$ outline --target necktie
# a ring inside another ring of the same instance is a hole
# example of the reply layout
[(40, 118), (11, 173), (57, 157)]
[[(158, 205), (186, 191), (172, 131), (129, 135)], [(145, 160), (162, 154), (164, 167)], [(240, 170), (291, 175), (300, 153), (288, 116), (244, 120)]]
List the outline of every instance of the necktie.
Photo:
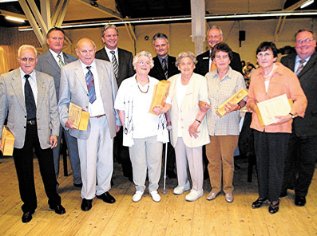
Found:
[(25, 100), (25, 104), (27, 112), (27, 120), (35, 119), (36, 117), (36, 106), (34, 97), (33, 92), (31, 88), (30, 84), (28, 80), (30, 76), (29, 74), (25, 74), (24, 76), (25, 80), (24, 90)]
[(88, 91), (89, 101), (91, 104), (96, 100), (96, 96), (94, 82), (94, 78), (93, 74), (90, 69), (91, 67), (92, 66), (88, 66), (86, 67), (88, 71), (85, 76), (85, 78), (87, 86)]
[(65, 65), (65, 63), (64, 63), (60, 54), (57, 55), (59, 67), (61, 67)]
[(164, 57), (164, 59), (162, 59), (162, 68), (164, 72), (165, 78), (168, 79), (168, 70), (167, 61)]
[(115, 55), (115, 51), (110, 51), (110, 52), (112, 55), (112, 62), (115, 78), (116, 76), (116, 80), (118, 77), (118, 62)]
[(305, 59), (302, 59), (299, 61), (300, 63), (296, 71), (296, 75), (297, 75), (301, 72), (304, 67), (304, 65), (306, 61)]

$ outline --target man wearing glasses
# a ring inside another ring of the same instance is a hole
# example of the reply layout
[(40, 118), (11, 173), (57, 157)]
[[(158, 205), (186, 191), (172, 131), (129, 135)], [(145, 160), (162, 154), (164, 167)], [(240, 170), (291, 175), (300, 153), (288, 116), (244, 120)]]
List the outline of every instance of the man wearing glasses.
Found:
[(316, 44), (315, 34), (311, 30), (305, 29), (300, 29), (295, 35), (295, 45), (296, 55), (295, 53), (282, 58), (281, 62), (297, 74), (302, 88), (308, 100), (308, 104), (304, 118), (299, 117), (295, 114), (292, 114), (293, 118), (293, 124), (292, 133), (290, 137), (288, 155), (285, 164), (284, 180), (281, 197), (287, 196), (287, 188), (294, 188), (295, 194), (294, 204), (298, 206), (304, 206), (306, 203), (306, 197), (314, 172), (317, 155), (317, 83), (316, 79), (317, 73), (317, 53), (315, 52)]

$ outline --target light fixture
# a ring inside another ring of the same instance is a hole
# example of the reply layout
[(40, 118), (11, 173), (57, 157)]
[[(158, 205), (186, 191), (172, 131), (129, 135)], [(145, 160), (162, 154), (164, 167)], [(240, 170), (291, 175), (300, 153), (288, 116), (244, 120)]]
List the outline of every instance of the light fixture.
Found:
[(10, 16), (5, 16), (5, 19), (11, 21), (20, 23), (24, 23), (26, 21), (23, 19), (18, 17)]
[(313, 2), (314, 4), (314, 0), (307, 0), (307, 1), (303, 3), (300, 7), (302, 9), (312, 4)]

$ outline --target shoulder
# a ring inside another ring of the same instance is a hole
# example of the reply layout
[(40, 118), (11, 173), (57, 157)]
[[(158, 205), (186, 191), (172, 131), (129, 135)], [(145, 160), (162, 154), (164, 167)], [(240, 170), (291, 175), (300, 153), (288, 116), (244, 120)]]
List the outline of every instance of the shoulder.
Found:
[(112, 64), (108, 61), (100, 59), (95, 59), (96, 66), (99, 67), (100, 66), (109, 68), (112, 67)]
[(18, 69), (13, 70), (11, 71), (0, 75), (0, 81), (3, 80), (7, 80), (11, 78), (19, 77), (20, 75), (20, 70)]
[(133, 55), (130, 51), (120, 48), (118, 48), (118, 53), (119, 53), (129, 56), (133, 56)]
[(289, 78), (290, 77), (296, 77), (296, 74), (291, 70), (287, 67), (282, 64), (283, 63), (276, 62), (275, 64), (277, 68), (276, 70), (276, 74), (277, 72), (280, 76)]
[(71, 55), (64, 52), (63, 53), (64, 58), (66, 58), (72, 61), (78, 60), (77, 59), (77, 58)]
[(209, 50), (208, 50), (203, 53), (198, 55), (197, 58), (198, 61), (203, 60), (207, 60), (208, 59), (209, 61), (209, 53), (210, 55)]

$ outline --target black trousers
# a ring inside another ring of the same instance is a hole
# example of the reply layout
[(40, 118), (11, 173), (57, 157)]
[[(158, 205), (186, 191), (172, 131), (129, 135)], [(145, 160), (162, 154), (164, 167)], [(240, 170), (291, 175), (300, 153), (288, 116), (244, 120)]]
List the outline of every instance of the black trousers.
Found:
[(258, 185), (259, 197), (264, 198), (268, 198), (269, 201), (277, 201), (280, 195), (283, 181), (284, 163), (287, 154), (289, 138), (290, 134), (286, 133), (269, 133), (254, 131), (254, 139), (255, 151), (257, 163), (258, 181)]
[(33, 156), (33, 148), (37, 156), (40, 169), (41, 176), (43, 181), (46, 194), (48, 198), (48, 203), (51, 207), (55, 207), (56, 205), (61, 204), (61, 199), (56, 190), (57, 184), (54, 168), (53, 157), (51, 149), (41, 149), (38, 137), (36, 125), (26, 125), (26, 133), (25, 142), (23, 148), (19, 149), (15, 148), (13, 153), (14, 161), (18, 179), (20, 195), (23, 202), (22, 209), (23, 212), (34, 211), (37, 207), (37, 199), (35, 190), (34, 179)]
[(294, 187), (296, 195), (304, 197), (307, 195), (309, 187), (311, 183), (314, 172), (317, 155), (317, 136), (297, 136), (293, 133), (290, 137), (289, 143), (288, 154), (285, 163), (284, 180), (282, 190), (283, 191), (290, 187)]

